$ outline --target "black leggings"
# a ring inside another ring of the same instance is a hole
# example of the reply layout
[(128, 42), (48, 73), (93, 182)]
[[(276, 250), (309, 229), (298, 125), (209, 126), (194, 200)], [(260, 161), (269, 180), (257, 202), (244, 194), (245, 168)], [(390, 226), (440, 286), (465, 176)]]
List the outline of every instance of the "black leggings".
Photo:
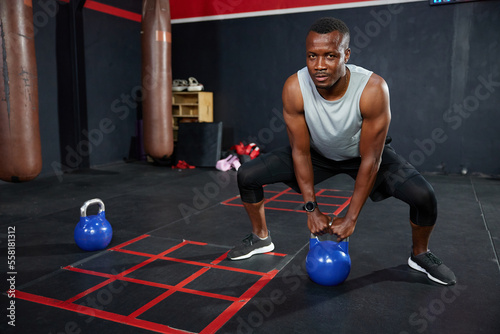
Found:
[[(432, 187), (415, 168), (395, 152), (390, 145), (386, 145), (383, 152), (382, 159), (376, 181), (370, 196), (373, 201), (380, 201), (389, 197), (395, 197), (410, 205), (410, 218), (413, 223), (422, 226), (434, 226), (437, 216), (437, 203), (434, 191)], [(301, 193), (295, 177), (291, 149), (290, 147), (284, 147), (262, 155), (255, 159), (245, 163), (238, 169), (238, 185), (242, 201), (248, 203), (257, 203), (264, 199), (263, 185), (283, 182), (296, 191)], [(345, 173), (355, 179), (361, 162), (360, 158), (343, 161), (336, 161), (328, 159), (311, 149), (311, 157), (314, 173), (314, 184), (317, 184), (337, 174)]]

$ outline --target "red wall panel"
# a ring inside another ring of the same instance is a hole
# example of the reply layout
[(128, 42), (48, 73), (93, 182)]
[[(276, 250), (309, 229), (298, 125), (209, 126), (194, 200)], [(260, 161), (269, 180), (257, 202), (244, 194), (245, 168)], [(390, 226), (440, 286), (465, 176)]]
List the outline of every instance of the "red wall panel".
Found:
[(172, 19), (182, 19), (198, 17), (214, 16), (252, 12), (274, 10), (282, 10), (295, 8), (342, 4), (361, 2), (369, 2), (365, 0), (285, 0), (263, 1), (235, 0), (171, 0), (170, 3)]

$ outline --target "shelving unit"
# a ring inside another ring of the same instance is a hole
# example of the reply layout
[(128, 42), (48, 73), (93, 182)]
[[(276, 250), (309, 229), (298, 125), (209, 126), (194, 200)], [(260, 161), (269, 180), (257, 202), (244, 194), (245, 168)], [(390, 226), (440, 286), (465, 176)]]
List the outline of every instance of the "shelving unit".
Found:
[(173, 123), (174, 141), (177, 141), (179, 123), (184, 122), (213, 122), (213, 93), (201, 91), (202, 92), (172, 92), (172, 109)]

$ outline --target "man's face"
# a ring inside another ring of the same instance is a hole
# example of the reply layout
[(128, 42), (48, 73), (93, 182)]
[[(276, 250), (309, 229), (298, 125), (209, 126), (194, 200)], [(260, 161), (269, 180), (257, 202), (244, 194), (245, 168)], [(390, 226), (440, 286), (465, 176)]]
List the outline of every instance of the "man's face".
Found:
[(334, 86), (337, 82), (345, 73), (345, 63), (349, 60), (350, 51), (347, 47), (347, 43), (340, 32), (336, 31), (326, 34), (321, 34), (311, 31), (308, 35), (306, 41), (307, 63), (308, 71), (314, 83), (318, 89), (328, 89)]

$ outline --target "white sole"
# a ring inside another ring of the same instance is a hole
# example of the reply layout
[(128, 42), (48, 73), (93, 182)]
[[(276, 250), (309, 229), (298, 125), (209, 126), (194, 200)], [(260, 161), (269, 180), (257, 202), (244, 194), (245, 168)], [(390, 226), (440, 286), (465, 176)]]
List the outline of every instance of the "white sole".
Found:
[(256, 254), (260, 254), (269, 252), (273, 250), (274, 250), (274, 245), (272, 242), (270, 245), (256, 249), (255, 249), (249, 253), (235, 258), (229, 258), (229, 259), (234, 261), (237, 260), (241, 260), (249, 258), (252, 256)]
[(440, 284), (448, 286), (449, 284), (442, 281), (434, 277), (428, 273), (425, 269), (420, 266), (409, 257), (408, 260), (408, 265), (413, 269), (426, 274), (429, 279)]

